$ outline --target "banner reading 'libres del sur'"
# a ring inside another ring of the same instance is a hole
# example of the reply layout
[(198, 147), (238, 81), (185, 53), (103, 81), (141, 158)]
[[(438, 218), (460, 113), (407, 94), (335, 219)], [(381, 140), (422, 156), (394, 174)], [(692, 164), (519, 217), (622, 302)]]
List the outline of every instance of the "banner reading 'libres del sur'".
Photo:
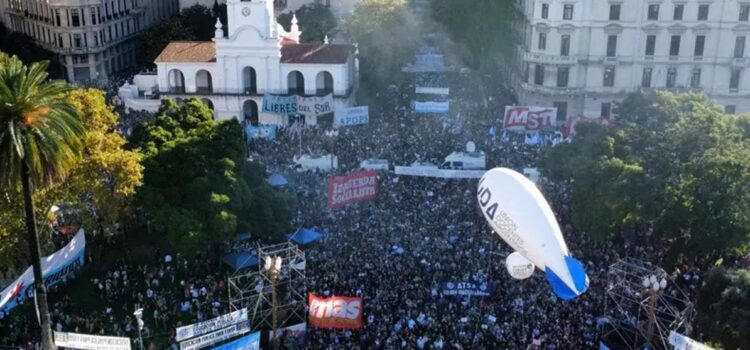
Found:
[(325, 96), (302, 96), (292, 95), (288, 96), (280, 95), (264, 94), (263, 99), (262, 107), (263, 112), (283, 115), (298, 114), (309, 116), (316, 116), (334, 112), (333, 95), (329, 94)]

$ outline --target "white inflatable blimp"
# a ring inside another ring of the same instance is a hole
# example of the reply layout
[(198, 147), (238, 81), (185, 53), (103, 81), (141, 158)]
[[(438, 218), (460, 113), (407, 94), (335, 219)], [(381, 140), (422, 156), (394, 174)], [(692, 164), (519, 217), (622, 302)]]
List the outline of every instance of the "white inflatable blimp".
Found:
[(563, 238), (560, 228), (548, 203), (533, 182), (518, 172), (505, 168), (495, 168), (485, 173), (479, 182), (478, 201), (483, 214), (495, 232), (516, 251), (506, 259), (506, 267), (513, 278), (520, 279), (530, 277), (534, 266), (543, 271), (555, 294), (562, 299), (567, 300), (573, 299), (587, 290), (589, 282), (582, 263), (572, 257)]

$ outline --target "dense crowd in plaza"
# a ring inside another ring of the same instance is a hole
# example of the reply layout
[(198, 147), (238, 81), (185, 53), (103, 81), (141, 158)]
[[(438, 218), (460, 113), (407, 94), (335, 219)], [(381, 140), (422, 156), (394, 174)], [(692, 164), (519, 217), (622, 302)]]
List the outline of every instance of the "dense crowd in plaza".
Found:
[[(490, 127), (501, 129), (499, 121), (479, 117), (498, 107), (486, 109), (479, 103), (462, 102), (460, 89), (452, 84), (452, 114), (443, 116), (416, 115), (409, 107), (414, 84), (385, 91), (385, 108), (372, 115), (370, 125), (342, 128), (338, 137), (327, 137), (323, 127), (289, 128), (279, 130), (277, 140), (251, 140), (248, 151), (267, 166), (269, 171), (282, 173), (291, 181), (286, 190), (298, 195), (298, 207), (293, 226), (314, 228), (326, 234), (325, 239), (307, 248), (307, 290), (317, 295), (360, 296), (364, 301), (364, 328), (360, 330), (333, 330), (308, 328), (304, 349), (595, 349), (599, 319), (605, 308), (607, 267), (622, 256), (637, 256), (658, 263), (663, 252), (645, 233), (639, 246), (620, 246), (592, 241), (571, 225), (570, 194), (567, 184), (540, 183), (543, 191), (554, 210), (570, 248), (585, 265), (592, 283), (589, 292), (572, 301), (562, 301), (553, 295), (542, 273), (524, 281), (511, 280), (501, 260), (512, 251), (491, 230), (478, 211), (475, 196), (477, 180), (452, 180), (398, 176), (390, 172), (380, 172), (378, 198), (371, 202), (352, 205), (336, 212), (326, 206), (326, 174), (318, 172), (297, 172), (291, 169), (293, 155), (303, 153), (335, 153), (339, 158), (338, 175), (356, 171), (363, 159), (380, 158), (398, 165), (446, 157), (450, 152), (463, 150), (469, 140), (488, 154), (488, 167), (503, 166), (520, 170), (533, 166), (547, 145), (526, 145), (522, 135), (489, 134)], [(87, 252), (87, 289), (106, 306), (99, 310), (83, 310), (66, 292), (66, 285), (53, 288), (51, 309), (54, 330), (103, 335), (139, 337), (132, 311), (138, 307), (144, 307), (144, 340), (152, 348), (175, 348), (174, 329), (178, 326), (212, 318), (229, 311), (226, 287), (227, 271), (215, 250), (187, 258), (170, 252), (156, 251), (148, 264), (138, 264), (125, 260), (104, 264), (103, 252), (118, 246), (119, 242), (99, 242), (94, 237)], [(0, 345), (38, 349), (38, 329), (33, 309), (23, 309), (0, 317)], [(495, 291), (488, 297), (458, 297), (442, 295), (442, 285), (448, 282), (490, 283)], [(699, 284), (700, 270), (688, 266), (682, 269), (684, 285), (689, 291)], [(443, 77), (440, 85), (452, 83)], [(420, 84), (431, 84), (420, 77)]]

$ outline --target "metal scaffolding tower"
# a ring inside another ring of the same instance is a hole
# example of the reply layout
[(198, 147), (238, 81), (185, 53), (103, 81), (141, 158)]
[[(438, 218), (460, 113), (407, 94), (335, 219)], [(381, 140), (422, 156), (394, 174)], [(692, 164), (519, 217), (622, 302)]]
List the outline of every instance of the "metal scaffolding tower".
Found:
[[(291, 242), (267, 246), (259, 246), (257, 250), (260, 264), (258, 270), (241, 271), (229, 277), (228, 282), (229, 303), (231, 311), (247, 308), (250, 317), (252, 330), (271, 330), (282, 327), (291, 321), (296, 322), (304, 322), (305, 318), (306, 294), (305, 253)], [(275, 260), (281, 258), (281, 264), (278, 270), (270, 269), (263, 265), (266, 260)]]
[(608, 285), (606, 289), (608, 297), (607, 317), (609, 326), (602, 338), (619, 345), (615, 348), (632, 349), (642, 349), (646, 346), (653, 350), (661, 350), (672, 349), (667, 340), (671, 330), (687, 335), (691, 332), (691, 321), (693, 317), (693, 306), (688, 297), (674, 282), (662, 268), (631, 258), (627, 258), (612, 264), (609, 269)]

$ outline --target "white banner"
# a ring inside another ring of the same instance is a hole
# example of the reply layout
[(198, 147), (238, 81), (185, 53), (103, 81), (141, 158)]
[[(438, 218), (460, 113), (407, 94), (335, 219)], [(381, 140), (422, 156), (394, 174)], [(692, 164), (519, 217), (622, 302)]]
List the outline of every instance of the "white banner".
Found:
[(669, 344), (674, 346), (675, 350), (713, 350), (713, 348), (692, 339), (674, 331), (670, 331), (669, 338), (668, 337)]
[[(67, 245), (50, 256), (42, 258), (42, 265), (44, 282), (47, 287), (54, 285), (61, 282), (68, 276), (84, 264), (84, 254), (86, 241), (83, 229), (80, 229), (76, 235)], [(28, 297), (34, 296), (34, 277), (32, 267), (28, 267), (26, 271), (17, 279), (0, 293), (0, 313), (9, 314), (7, 313)]]
[(337, 115), (337, 119), (335, 123), (334, 123), (336, 127), (357, 125), (368, 124), (369, 122), (369, 106), (362, 106), (356, 107), (346, 108), (342, 116)]
[(480, 178), (485, 174), (486, 170), (453, 170), (434, 168), (417, 167), (395, 166), (395, 173), (398, 175), (412, 176), (429, 177), (442, 178), (459, 179), (476, 179)]
[[(276, 336), (277, 338), (283, 336), (289, 332), (292, 339), (304, 339), (307, 329), (307, 323), (300, 323), (298, 324), (278, 329)], [(268, 338), (269, 342), (273, 342), (273, 333), (268, 331)]]
[(203, 348), (226, 340), (246, 333), (250, 331), (249, 322), (244, 322), (221, 329), (217, 331), (184, 341), (180, 343), (180, 350), (195, 350)]
[(227, 327), (248, 320), (248, 316), (247, 309), (241, 309), (209, 320), (186, 326), (180, 327), (176, 329), (176, 342), (195, 337)]
[(424, 102), (414, 101), (414, 111), (418, 113), (447, 113), (449, 110), (449, 101), (441, 102), (432, 101), (430, 102)]
[(450, 88), (446, 88), (422, 87), (418, 86), (416, 88), (416, 93), (419, 94), (427, 94), (442, 95), (446, 96), (450, 94)]
[(333, 98), (331, 94), (324, 96), (320, 97), (314, 96), (309, 97), (297, 96), (297, 107), (298, 113), (308, 116), (316, 116), (333, 112)]
[(131, 350), (131, 343), (130, 338), (122, 337), (100, 336), (83, 334), (60, 332), (54, 331), (54, 342), (57, 347), (61, 347), (88, 350)]

